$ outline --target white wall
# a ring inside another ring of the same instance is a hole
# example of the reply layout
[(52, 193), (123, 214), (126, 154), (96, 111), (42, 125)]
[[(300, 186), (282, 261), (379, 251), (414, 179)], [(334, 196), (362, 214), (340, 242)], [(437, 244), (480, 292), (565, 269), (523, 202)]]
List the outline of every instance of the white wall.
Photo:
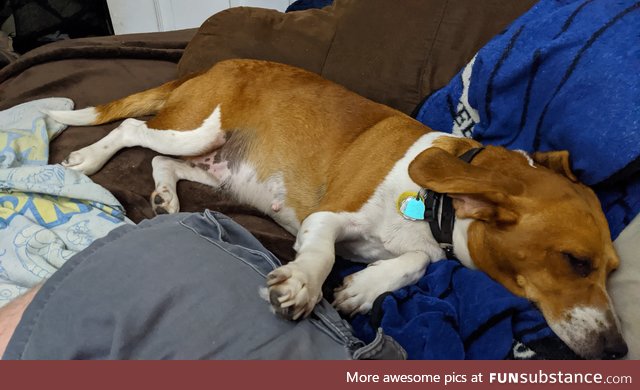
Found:
[(196, 27), (200, 26), (208, 17), (220, 11), (231, 7), (242, 6), (248, 6), (277, 9), (283, 12), (293, 0), (134, 0), (107, 0), (115, 34), (121, 34), (147, 32), (166, 31)]

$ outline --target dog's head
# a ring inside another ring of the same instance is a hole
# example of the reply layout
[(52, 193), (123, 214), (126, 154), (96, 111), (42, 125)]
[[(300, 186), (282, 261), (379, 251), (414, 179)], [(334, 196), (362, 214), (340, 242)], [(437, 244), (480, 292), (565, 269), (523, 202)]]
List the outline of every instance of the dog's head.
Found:
[(536, 153), (531, 158), (520, 152), (489, 146), (469, 165), (445, 150), (435, 147), (426, 150), (416, 157), (409, 167), (409, 175), (417, 184), (452, 197), (457, 218), (473, 218), (468, 230), (469, 253), (475, 265), (516, 294), (527, 298), (535, 302), (556, 334), (579, 355), (585, 358), (618, 358), (626, 355), (627, 347), (620, 334), (618, 322), (606, 290), (605, 282), (610, 272), (617, 268), (619, 259), (613, 247), (608, 226), (599, 202), (593, 191), (578, 182), (570, 169), (567, 152)]

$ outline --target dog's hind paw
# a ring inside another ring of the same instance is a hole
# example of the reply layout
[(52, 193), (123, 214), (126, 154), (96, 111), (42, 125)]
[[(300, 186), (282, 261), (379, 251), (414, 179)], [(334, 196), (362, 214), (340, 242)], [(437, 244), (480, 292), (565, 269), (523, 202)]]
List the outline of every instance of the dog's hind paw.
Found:
[(267, 279), (267, 284), (269, 292), (269, 300), (276, 313), (287, 319), (294, 320), (308, 316), (313, 310), (316, 304), (321, 300), (322, 296), (321, 290), (311, 282), (306, 274), (294, 263), (291, 263), (278, 268), (268, 274)]
[(156, 215), (163, 214), (168, 214), (177, 213), (180, 207), (179, 204), (178, 196), (172, 191), (167, 187), (162, 185), (158, 186), (151, 196), (151, 202), (153, 210)]
[(60, 164), (66, 168), (75, 170), (83, 173), (87, 175), (91, 175), (98, 171), (104, 164), (103, 160), (95, 157), (87, 148), (86, 148), (70, 153)]

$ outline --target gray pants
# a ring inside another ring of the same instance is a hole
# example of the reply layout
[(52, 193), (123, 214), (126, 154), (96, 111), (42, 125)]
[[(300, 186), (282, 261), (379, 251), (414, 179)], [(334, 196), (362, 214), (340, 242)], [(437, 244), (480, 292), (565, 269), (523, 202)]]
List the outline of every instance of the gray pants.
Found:
[(322, 301), (309, 319), (293, 322), (280, 318), (273, 314), (268, 303), (259, 297), (258, 290), (264, 286), (267, 273), (281, 264), (250, 233), (222, 214), (207, 212), (203, 214), (181, 214), (159, 217), (136, 226), (122, 226), (71, 259), (45, 283), (25, 312), (4, 354), (3, 359), (339, 359), (402, 358), (406, 355), (399, 345), (380, 332), (375, 341), (368, 345), (353, 336), (349, 326), (326, 301)]

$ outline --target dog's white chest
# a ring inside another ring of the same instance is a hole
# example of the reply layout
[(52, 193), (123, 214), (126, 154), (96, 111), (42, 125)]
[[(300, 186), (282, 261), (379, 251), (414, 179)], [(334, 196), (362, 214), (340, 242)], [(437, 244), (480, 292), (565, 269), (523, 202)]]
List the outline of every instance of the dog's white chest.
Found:
[(354, 230), (349, 233), (356, 239), (339, 242), (337, 246), (337, 255), (355, 261), (367, 263), (394, 258), (407, 251), (413, 250), (425, 252), (434, 246), (426, 223), (419, 221), (409, 221), (398, 215), (383, 212), (378, 222), (372, 221), (364, 222), (369, 216), (356, 213), (352, 214)]
[(412, 221), (402, 216), (397, 207), (397, 199), (405, 192), (418, 192), (421, 188), (410, 179), (408, 172), (408, 167), (411, 161), (422, 151), (431, 146), (434, 140), (444, 134), (434, 132), (421, 137), (394, 166), (370, 199), (362, 207), (359, 211), (349, 214), (351, 230), (347, 236), (356, 238), (341, 242), (338, 246), (338, 253), (350, 259), (366, 262), (393, 258), (410, 251), (423, 252), (433, 260), (442, 258), (443, 252), (431, 234), (428, 224), (424, 221)]

